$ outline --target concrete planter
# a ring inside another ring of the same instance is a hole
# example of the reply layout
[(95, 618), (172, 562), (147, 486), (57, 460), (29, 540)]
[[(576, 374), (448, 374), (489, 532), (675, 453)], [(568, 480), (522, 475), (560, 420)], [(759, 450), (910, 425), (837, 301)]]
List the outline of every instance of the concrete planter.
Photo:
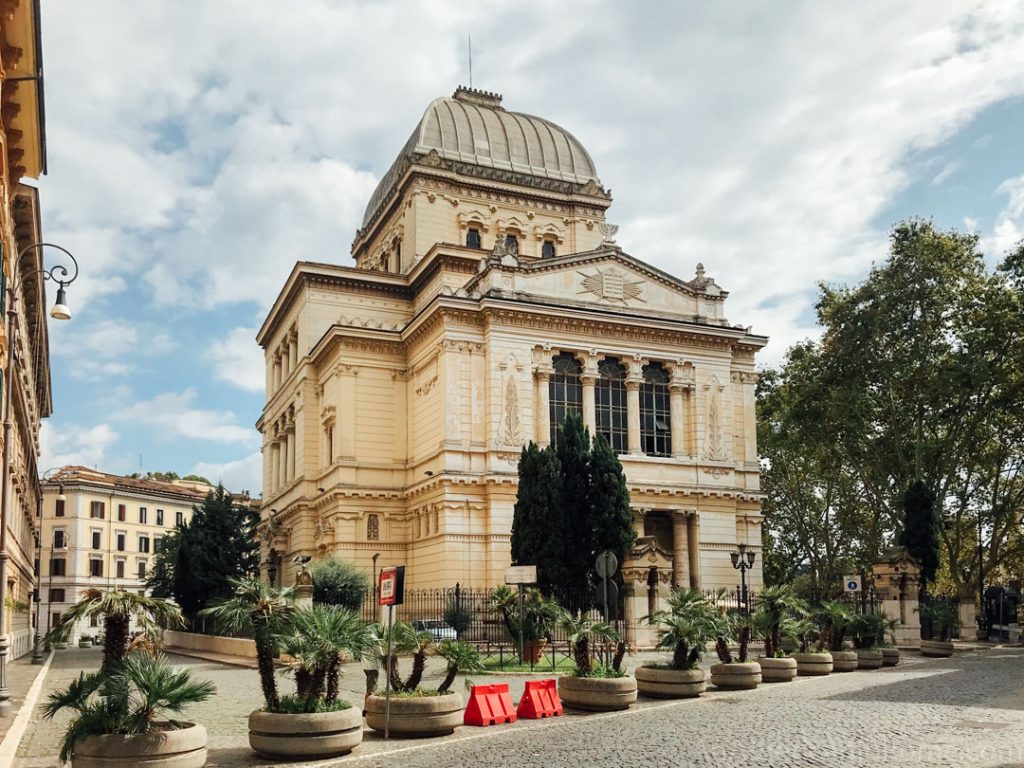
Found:
[(937, 657), (944, 658), (952, 656), (954, 652), (954, 646), (952, 642), (947, 641), (925, 640), (921, 640), (920, 647), (921, 654), (928, 657)]
[(361, 743), (363, 729), (362, 714), (356, 706), (342, 710), (309, 714), (280, 714), (257, 710), (249, 715), (249, 743), (253, 750), (266, 757), (294, 760), (305, 759), (318, 759), (348, 754)]
[(532, 664), (537, 664), (542, 659), (544, 650), (547, 642), (545, 638), (540, 640), (528, 641), (524, 643), (523, 650), (523, 663)]
[(697, 697), (706, 690), (706, 676), (704, 670), (700, 668), (682, 670), (641, 666), (634, 671), (638, 692), (648, 697), (677, 699)]
[(626, 710), (637, 701), (638, 685), (636, 677), (628, 675), (620, 678), (609, 678), (562, 676), (558, 677), (558, 693), (564, 705), (575, 709), (591, 711), (605, 711)]
[(797, 676), (798, 666), (796, 659), (789, 657), (784, 658), (768, 657), (760, 657), (758, 660), (761, 670), (762, 678), (763, 682), (787, 682), (793, 680)]
[(898, 665), (900, 661), (900, 653), (899, 648), (882, 648), (881, 650), (883, 657), (883, 667), (890, 667)]
[[(463, 721), (463, 700), (457, 691), (441, 695), (406, 698), (391, 697), (390, 708), (390, 736), (431, 737), (451, 734)], [(380, 733), (385, 733), (385, 695), (371, 695), (366, 698), (366, 723), (372, 729)]]
[(836, 672), (851, 672), (857, 670), (859, 663), (856, 651), (832, 651), (833, 661), (833, 670)]
[(882, 668), (884, 659), (881, 649), (859, 649), (856, 651), (858, 662), (858, 668), (872, 670)]
[(60, 641), (62, 642), (54, 642), (53, 646), (57, 650), (62, 650), (67, 649), (68, 645), (67, 642)]
[(194, 724), (182, 729), (153, 732), (129, 736), (117, 734), (90, 736), (77, 743), (72, 761), (72, 768), (115, 768), (119, 766), (134, 768), (141, 766), (148, 768), (201, 768), (207, 762), (207, 731), (203, 726)]
[(761, 665), (756, 662), (737, 663), (711, 665), (711, 684), (718, 688), (729, 689), (752, 689), (757, 687), (762, 681)]
[(815, 653), (817, 652), (799, 653), (793, 653), (792, 658), (797, 662), (797, 672), (798, 676), (821, 676), (830, 674), (833, 670), (834, 659), (831, 653), (827, 652)]
[(78, 642), (78, 646), (83, 649), (92, 648), (93, 644), (92, 640), (88, 638), (80, 638)]

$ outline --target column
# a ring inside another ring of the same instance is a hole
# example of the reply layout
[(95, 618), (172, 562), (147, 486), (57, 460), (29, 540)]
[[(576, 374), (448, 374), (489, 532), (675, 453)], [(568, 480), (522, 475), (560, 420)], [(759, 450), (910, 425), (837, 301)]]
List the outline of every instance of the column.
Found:
[(541, 448), (550, 444), (550, 397), (549, 386), (550, 372), (545, 370), (539, 370), (535, 371), (536, 389), (535, 407), (536, 415), (536, 442)]
[(268, 442), (265, 456), (265, 460), (268, 464), (267, 480), (268, 492), (274, 492), (277, 488), (277, 471), (278, 463), (276, 442)]
[(289, 427), (287, 438), (287, 449), (288, 453), (287, 464), (287, 477), (289, 482), (294, 480), (296, 476), (296, 437), (294, 421)]
[(596, 411), (595, 392), (596, 374), (585, 373), (581, 376), (582, 388), (582, 399), (583, 419), (584, 423), (592, 438), (596, 433)]
[(688, 524), (688, 516), (680, 511), (672, 512), (673, 534), (673, 586), (679, 588), (690, 588), (690, 562)]
[(279, 481), (278, 489), (283, 488), (287, 483), (287, 442), (286, 437), (283, 433), (279, 440)]
[(698, 429), (696, 414), (696, 391), (695, 387), (691, 386), (686, 390), (685, 397), (685, 410), (686, 416), (684, 426), (686, 449), (687, 454), (691, 457), (695, 458), (698, 454), (697, 445), (697, 427)]
[(339, 409), (335, 432), (336, 447), (335, 456), (339, 459), (356, 459), (356, 445), (357, 369), (352, 366), (345, 365), (340, 367), (338, 374), (340, 378), (340, 390), (338, 402)]
[(694, 589), (701, 589), (700, 546), (700, 525), (699, 514), (692, 512), (687, 519), (689, 564), (690, 576), (690, 586)]
[(625, 382), (627, 398), (628, 453), (632, 455), (641, 455), (640, 400), (640, 382), (631, 378)]
[(289, 347), (290, 353), (290, 362), (289, 366), (290, 370), (294, 370), (297, 366), (298, 362), (298, 355), (297, 334), (293, 334), (290, 338), (290, 343)]
[(673, 457), (684, 457), (688, 455), (685, 437), (684, 422), (684, 384), (673, 382), (670, 386), (670, 421), (672, 452)]

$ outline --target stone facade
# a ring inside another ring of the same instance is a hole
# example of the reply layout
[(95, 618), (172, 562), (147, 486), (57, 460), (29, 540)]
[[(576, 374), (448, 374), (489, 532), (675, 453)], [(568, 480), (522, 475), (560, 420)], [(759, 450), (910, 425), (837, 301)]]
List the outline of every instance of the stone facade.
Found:
[[(582, 145), (564, 130), (540, 119), (504, 111), (497, 96), (461, 89), (444, 105), (475, 127), (439, 122), (435, 101), (374, 196), (353, 246), (356, 267), (297, 262), (257, 337), (267, 361), (267, 400), (258, 425), (264, 440), (263, 560), (288, 584), (294, 555), (335, 553), (369, 570), (375, 553), (384, 564), (405, 564), (410, 587), (495, 585), (507, 566), (519, 452), (527, 441), (549, 444), (553, 426), (569, 407), (580, 411), (590, 429), (611, 437), (625, 468), (642, 546), (625, 565), (626, 577), (646, 591), (654, 555), (656, 583), (717, 588), (738, 583), (728, 555), (739, 541), (760, 550), (760, 493), (755, 433), (754, 356), (767, 340), (725, 320), (725, 292), (700, 267), (689, 281), (669, 275), (622, 251), (604, 215), (611, 201)], [(760, 557), (750, 577), (755, 588), (761, 582)]]

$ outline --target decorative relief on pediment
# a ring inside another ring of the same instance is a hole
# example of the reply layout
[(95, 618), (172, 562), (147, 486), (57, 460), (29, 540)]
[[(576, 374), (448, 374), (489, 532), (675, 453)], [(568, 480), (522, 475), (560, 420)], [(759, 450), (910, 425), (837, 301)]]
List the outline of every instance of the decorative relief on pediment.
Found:
[(614, 238), (618, 231), (619, 226), (605, 222), (601, 222), (598, 226), (599, 232), (601, 233), (602, 237), (601, 245), (608, 245), (612, 246), (617, 245)]
[(644, 281), (628, 281), (625, 273), (615, 269), (598, 270), (593, 274), (579, 272), (582, 278), (580, 294), (590, 293), (605, 301), (627, 304), (631, 299), (646, 303), (640, 296)]

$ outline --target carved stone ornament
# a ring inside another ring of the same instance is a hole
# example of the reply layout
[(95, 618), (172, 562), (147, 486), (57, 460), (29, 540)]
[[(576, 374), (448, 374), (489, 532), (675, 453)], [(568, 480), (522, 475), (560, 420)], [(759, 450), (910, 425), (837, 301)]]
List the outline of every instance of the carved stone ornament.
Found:
[(644, 281), (638, 281), (630, 282), (626, 280), (627, 275), (619, 270), (613, 269), (599, 270), (594, 274), (578, 273), (582, 276), (580, 294), (592, 294), (605, 301), (627, 304), (630, 300), (644, 301), (640, 296)]
[(708, 439), (705, 454), (705, 459), (713, 461), (723, 461), (727, 458), (724, 446), (721, 420), (720, 387), (717, 378), (713, 377), (711, 382), (704, 388), (709, 391), (707, 431)]
[(507, 445), (519, 445), (522, 441), (522, 437), (520, 425), (518, 389), (515, 377), (511, 373), (506, 376), (505, 385), (501, 435), (501, 442)]
[(602, 222), (598, 224), (599, 232), (601, 233), (602, 237), (601, 245), (609, 245), (613, 246), (617, 243), (614, 238), (618, 231), (619, 226), (614, 224), (610, 224), (606, 222)]

